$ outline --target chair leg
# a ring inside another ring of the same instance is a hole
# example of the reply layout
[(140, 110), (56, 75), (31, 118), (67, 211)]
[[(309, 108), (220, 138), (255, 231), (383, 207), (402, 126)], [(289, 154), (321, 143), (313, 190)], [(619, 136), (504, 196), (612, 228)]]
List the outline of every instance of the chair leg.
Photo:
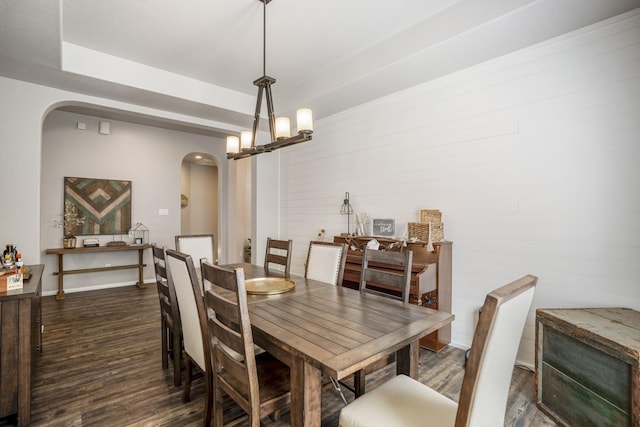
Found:
[(365, 392), (366, 380), (365, 376), (366, 376), (365, 372), (362, 368), (354, 374), (354, 382), (355, 396), (356, 398), (364, 394)]
[(161, 328), (162, 350), (162, 365), (163, 369), (168, 369), (168, 335), (167, 326), (163, 317), (161, 323)]
[(192, 367), (193, 363), (188, 355), (186, 357), (185, 382), (184, 387), (183, 398), (183, 402), (185, 403), (190, 401), (190, 394), (192, 375)]
[(218, 388), (215, 388), (215, 379), (214, 382), (214, 389), (213, 393), (214, 405), (213, 415), (214, 421), (214, 427), (223, 427), (223, 409), (224, 399), (222, 390)]
[(214, 401), (213, 393), (214, 389), (213, 382), (213, 376), (210, 368), (205, 372), (206, 382), (206, 397), (205, 410), (204, 427), (210, 427), (211, 422), (212, 418), (213, 408), (213, 399)]
[(182, 363), (181, 365), (182, 344), (180, 335), (180, 331), (173, 333), (172, 338), (173, 346), (172, 344), (173, 363), (174, 373), (173, 371), (174, 381), (174, 386), (179, 387), (182, 382)]

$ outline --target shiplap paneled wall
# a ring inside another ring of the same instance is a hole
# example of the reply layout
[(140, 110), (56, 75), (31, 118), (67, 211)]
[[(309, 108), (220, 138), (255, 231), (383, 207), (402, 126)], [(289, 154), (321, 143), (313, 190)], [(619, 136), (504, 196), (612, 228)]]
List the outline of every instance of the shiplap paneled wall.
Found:
[(322, 120), (317, 123), (313, 141), (281, 151), (280, 237), (294, 239), (293, 270), (301, 274), (309, 241), (315, 239), (320, 229), (327, 229), (326, 239), (346, 230), (346, 217), (338, 215), (345, 191), (349, 191), (355, 211), (368, 213), (371, 218), (395, 218), (397, 235), (401, 235), (407, 222), (417, 221), (419, 209), (441, 209), (447, 238), (453, 241), (453, 343), (462, 346), (470, 345), (479, 307), (488, 291), (530, 272), (540, 279), (520, 350), (519, 362), (534, 365), (534, 315), (536, 307), (626, 306), (640, 310), (640, 40), (640, 12), (636, 10), (622, 16)]

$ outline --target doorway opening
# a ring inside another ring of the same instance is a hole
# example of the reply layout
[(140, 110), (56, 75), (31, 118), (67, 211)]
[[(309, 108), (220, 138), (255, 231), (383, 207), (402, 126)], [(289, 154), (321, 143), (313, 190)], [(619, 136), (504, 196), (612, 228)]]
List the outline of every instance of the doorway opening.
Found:
[(181, 201), (180, 234), (213, 234), (217, 241), (219, 237), (218, 199), (219, 191), (219, 171), (214, 158), (210, 155), (202, 153), (191, 153), (183, 158), (181, 169)]

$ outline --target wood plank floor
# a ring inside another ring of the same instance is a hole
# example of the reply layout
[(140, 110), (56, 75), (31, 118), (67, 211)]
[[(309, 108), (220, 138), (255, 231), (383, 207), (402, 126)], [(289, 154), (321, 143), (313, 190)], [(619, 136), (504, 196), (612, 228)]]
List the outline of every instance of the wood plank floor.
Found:
[[(202, 379), (195, 380), (192, 391), (192, 401), (185, 404), (181, 401), (182, 387), (174, 388), (170, 370), (161, 370), (159, 307), (155, 285), (149, 285), (147, 289), (139, 289), (134, 286), (88, 292), (67, 294), (65, 301), (56, 301), (53, 296), (43, 298), (43, 353), (38, 357), (35, 375), (32, 406), (32, 426), (202, 426), (205, 393)], [(421, 381), (457, 401), (463, 374), (464, 351), (449, 347), (438, 353), (422, 350), (420, 372)], [(536, 408), (533, 398), (533, 373), (516, 367), (514, 373), (505, 425), (522, 427), (557, 425)], [(323, 426), (336, 426), (342, 401), (328, 383), (323, 392)], [(367, 384), (370, 389), (393, 374), (394, 365), (367, 377)], [(288, 412), (277, 422), (266, 419), (265, 424), (277, 427), (288, 425)], [(11, 426), (15, 421), (10, 418), (0, 419), (0, 426)], [(347, 399), (352, 400), (354, 396), (346, 390)]]

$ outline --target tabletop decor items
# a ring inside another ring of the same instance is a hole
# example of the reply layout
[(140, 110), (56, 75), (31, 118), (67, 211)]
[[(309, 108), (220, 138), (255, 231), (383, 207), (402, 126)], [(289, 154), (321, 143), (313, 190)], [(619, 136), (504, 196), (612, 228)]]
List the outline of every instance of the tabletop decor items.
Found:
[(274, 277), (264, 277), (262, 278), (254, 278), (245, 280), (247, 294), (260, 295), (271, 295), (289, 292), (295, 288), (295, 281), (286, 278)]
[(54, 220), (54, 222), (58, 228), (62, 228), (63, 232), (63, 247), (66, 249), (76, 248), (76, 235), (81, 233), (82, 229), (81, 228), (85, 221), (84, 217), (80, 216), (78, 209), (72, 204), (65, 201), (64, 206), (64, 213), (62, 216), (61, 220)]
[(341, 215), (347, 215), (347, 235), (351, 235), (350, 230), (350, 215), (354, 213), (353, 207), (350, 203), (350, 197), (349, 192), (345, 192), (345, 195), (343, 200), (343, 204), (341, 205), (340, 212)]
[(427, 242), (436, 243), (444, 241), (444, 224), (441, 218), (441, 212), (438, 210), (420, 210), (420, 222), (408, 222), (408, 236), (409, 240), (418, 239), (416, 240)]

